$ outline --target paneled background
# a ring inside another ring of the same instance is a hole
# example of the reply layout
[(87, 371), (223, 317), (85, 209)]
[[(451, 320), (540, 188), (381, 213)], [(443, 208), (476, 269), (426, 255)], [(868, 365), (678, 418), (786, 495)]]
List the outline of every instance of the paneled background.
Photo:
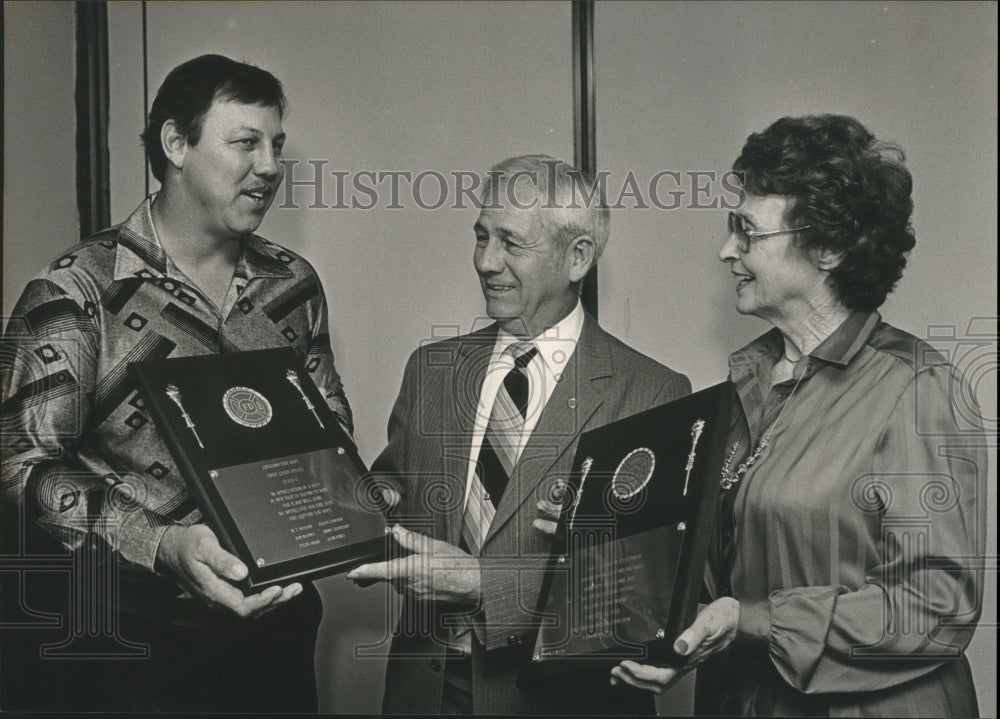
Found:
[[(732, 280), (718, 258), (726, 211), (709, 205), (725, 196), (718, 182), (748, 136), (782, 115), (829, 111), (856, 115), (880, 137), (903, 145), (915, 180), (917, 246), (901, 286), (882, 310), (887, 320), (952, 351), (972, 331), (996, 335), (997, 6), (977, 3), (625, 2), (596, 4), (597, 167), (609, 172), (609, 194), (626, 208), (613, 211), (612, 238), (599, 270), (601, 323), (631, 345), (689, 375), (697, 390), (724, 378), (727, 355), (766, 327), (734, 312)], [(160, 2), (147, 4), (147, 42), (143, 44), (140, 2), (109, 2), (111, 203), (118, 222), (144, 198), (147, 181), (139, 139), (145, 105), (171, 67), (200, 53), (219, 52), (266, 67), (283, 80), (289, 98), (287, 159), (297, 160), (260, 233), (304, 253), (318, 269), (330, 302), (333, 345), (357, 419), (357, 438), (366, 462), (384, 445), (385, 427), (407, 355), (424, 339), (470, 329), (484, 311), (471, 263), (473, 208), (456, 208), (457, 173), (481, 173), (501, 158), (534, 151), (572, 159), (572, 42), (569, 3), (468, 3)], [(4, 309), (8, 311), (26, 279), (76, 237), (72, 5), (54, 2), (7, 2), (4, 6)], [(383, 659), (356, 656), (355, 646), (380, 643), (392, 625), (393, 601), (378, 589), (360, 590), (338, 577), (321, 581), (326, 610), (318, 662), (324, 711), (376, 712), (382, 686)], [(970, 651), (984, 716), (996, 716), (996, 572), (989, 572), (984, 620)], [(346, 172), (345, 200), (369, 204), (369, 195), (351, 191), (351, 179), (365, 172), (439, 173), (447, 180), (445, 203), (433, 210), (441, 188), (428, 173), (419, 203), (405, 179), (393, 208), (389, 181), (364, 180), (378, 191), (374, 209), (338, 209), (334, 171)], [(985, 415), (996, 429), (996, 356), (976, 385)], [(991, 451), (988, 554), (996, 558), (996, 450)], [(625, 185), (630, 172), (646, 205), (652, 179), (658, 179), (658, 199), (672, 209), (641, 208)], [(659, 703), (664, 713), (684, 713), (687, 697), (684, 689)], [(313, 180), (320, 166), (322, 187), (288, 182)]]

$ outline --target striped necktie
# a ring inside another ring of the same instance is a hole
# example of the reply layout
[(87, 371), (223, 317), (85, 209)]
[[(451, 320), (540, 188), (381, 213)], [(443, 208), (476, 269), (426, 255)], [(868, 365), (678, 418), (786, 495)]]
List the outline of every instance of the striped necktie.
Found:
[(462, 531), (462, 548), (474, 555), (479, 554), (519, 455), (519, 447), (528, 402), (529, 380), (524, 371), (538, 351), (531, 342), (517, 342), (505, 349), (503, 353), (514, 358), (514, 365), (498, 389), (484, 437), (466, 505)]

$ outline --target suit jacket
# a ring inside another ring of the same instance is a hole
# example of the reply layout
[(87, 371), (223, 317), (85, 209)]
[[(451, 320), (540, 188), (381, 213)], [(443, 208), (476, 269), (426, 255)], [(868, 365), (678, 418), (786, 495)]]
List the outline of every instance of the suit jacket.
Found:
[[(473, 692), (475, 713), (579, 713), (581, 708), (595, 710), (588, 686), (548, 693), (518, 690), (516, 677), (531, 648), (536, 628), (531, 616), (536, 608), (551, 542), (531, 525), (537, 515), (536, 502), (556, 478), (568, 476), (580, 433), (690, 394), (688, 379), (621, 343), (587, 316), (577, 345), (513, 471), (481, 552), (483, 602), (473, 616), (477, 641), (473, 641)], [(496, 324), (478, 332), (422, 347), (410, 356), (388, 428), (388, 445), (372, 466), (373, 473), (396, 484), (404, 497), (392, 517), (410, 528), (457, 545), (461, 537), (464, 495), (474, 420), (481, 387), (498, 332)], [(440, 714), (445, 650), (455, 609), (407, 600), (394, 636), (387, 673), (383, 710), (388, 713)], [(652, 696), (644, 693), (639, 703), (652, 710)], [(592, 689), (607, 695), (607, 684)], [(635, 704), (619, 707), (632, 714)]]

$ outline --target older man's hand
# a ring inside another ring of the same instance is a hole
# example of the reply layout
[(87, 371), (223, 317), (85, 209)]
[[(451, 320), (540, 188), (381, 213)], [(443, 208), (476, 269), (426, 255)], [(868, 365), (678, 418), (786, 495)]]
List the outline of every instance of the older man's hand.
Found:
[(397, 525), (392, 528), (392, 536), (400, 547), (411, 552), (408, 556), (360, 566), (347, 573), (347, 578), (363, 586), (378, 582), (390, 582), (399, 593), (411, 595), (420, 600), (442, 602), (465, 606), (478, 606), (481, 601), (481, 579), (479, 562), (477, 558), (446, 542), (430, 538)]
[(731, 597), (722, 597), (703, 608), (692, 624), (674, 642), (674, 651), (688, 660), (680, 667), (663, 668), (641, 664), (627, 660), (611, 670), (611, 684), (625, 683), (634, 687), (660, 694), (678, 680), (681, 676), (695, 667), (710, 656), (727, 648), (736, 636), (740, 610), (738, 601)]
[(247, 595), (234, 584), (246, 578), (249, 569), (239, 559), (222, 548), (214, 532), (203, 523), (189, 526), (171, 525), (162, 537), (157, 553), (157, 567), (166, 570), (173, 575), (189, 594), (210, 606), (231, 612), (241, 617), (255, 617), (296, 596), (302, 591), (302, 584), (296, 583), (285, 586), (271, 586), (258, 593)]
[(559, 517), (565, 503), (566, 495), (566, 486), (564, 480), (555, 480), (548, 496), (539, 500), (535, 505), (539, 513), (539, 517), (533, 520), (533, 527), (546, 535), (554, 536), (557, 530)]

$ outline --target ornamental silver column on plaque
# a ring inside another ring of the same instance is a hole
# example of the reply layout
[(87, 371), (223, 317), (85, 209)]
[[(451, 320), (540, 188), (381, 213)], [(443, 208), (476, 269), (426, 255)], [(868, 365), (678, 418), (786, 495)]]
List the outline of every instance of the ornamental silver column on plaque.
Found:
[(301, 386), (300, 379), (296, 371), (289, 369), (286, 373), (286, 380), (290, 383), (298, 390), (300, 396), (308, 410), (312, 413), (317, 422), (321, 428), (325, 428), (325, 426), (315, 410), (314, 406), (309, 399)]
[(569, 522), (569, 529), (572, 529), (576, 514), (582, 498), (585, 483), (593, 463), (593, 458), (587, 456), (581, 466), (581, 470), (582, 474), (579, 487), (573, 502), (572, 511)]
[(691, 433), (692, 439), (692, 443), (686, 466), (686, 475), (682, 495), (687, 496), (690, 475), (694, 465), (696, 454), (696, 448), (705, 426), (705, 420), (699, 419), (693, 424)]
[(196, 430), (195, 424), (186, 410), (183, 406), (179, 389), (174, 384), (168, 384), (165, 389), (165, 393), (179, 408), (186, 425), (191, 431), (201, 448), (206, 449)]

